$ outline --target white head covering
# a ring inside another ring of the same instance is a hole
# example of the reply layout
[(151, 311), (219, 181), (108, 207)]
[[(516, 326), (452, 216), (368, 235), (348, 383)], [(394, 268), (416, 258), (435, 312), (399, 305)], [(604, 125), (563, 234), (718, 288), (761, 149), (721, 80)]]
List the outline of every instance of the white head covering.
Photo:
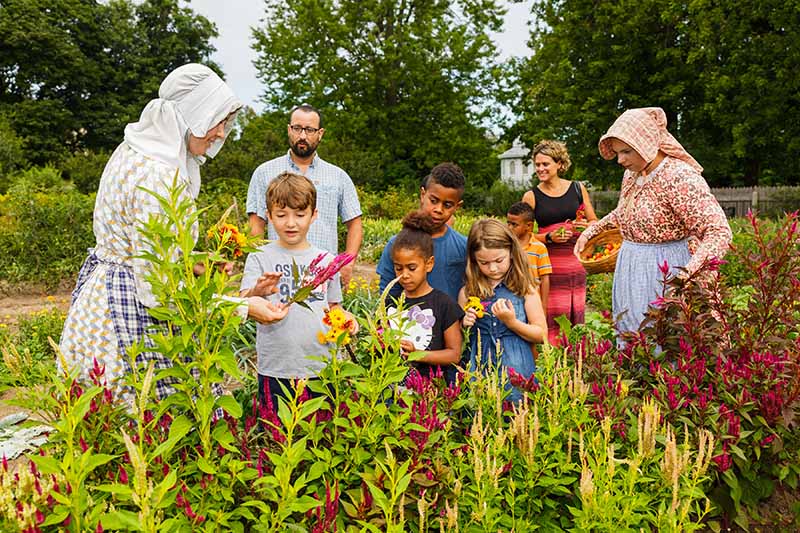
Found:
[(186, 183), (192, 196), (196, 198), (200, 188), (199, 166), (205, 162), (205, 157), (192, 155), (188, 150), (189, 134), (199, 138), (205, 137), (208, 131), (228, 117), (224, 129), (225, 138), (215, 140), (205, 154), (212, 158), (218, 153), (230, 131), (236, 113), (242, 106), (228, 85), (208, 67), (192, 62), (175, 69), (162, 81), (159, 91), (159, 98), (151, 100), (144, 109), (138, 122), (128, 124), (125, 129), (124, 139), (135, 151), (162, 162), (179, 170), (179, 174)]

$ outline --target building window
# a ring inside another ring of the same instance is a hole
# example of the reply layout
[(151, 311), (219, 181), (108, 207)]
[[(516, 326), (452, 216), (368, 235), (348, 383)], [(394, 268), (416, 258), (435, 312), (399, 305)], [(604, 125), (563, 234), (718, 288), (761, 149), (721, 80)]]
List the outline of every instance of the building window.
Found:
[(510, 169), (509, 173), (512, 177), (516, 175), (516, 161), (512, 160), (511, 162), (510, 160)]

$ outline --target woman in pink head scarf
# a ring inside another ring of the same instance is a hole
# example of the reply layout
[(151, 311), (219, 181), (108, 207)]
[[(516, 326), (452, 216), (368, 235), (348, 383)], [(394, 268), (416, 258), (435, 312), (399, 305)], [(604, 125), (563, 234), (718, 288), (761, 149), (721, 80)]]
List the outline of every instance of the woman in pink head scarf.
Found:
[[(579, 254), (590, 238), (616, 225), (622, 233), (623, 243), (618, 256), (613, 285), (612, 308), (620, 332), (637, 331), (650, 302), (656, 299), (662, 290), (659, 266), (666, 262), (670, 268), (682, 267), (693, 273), (708, 257), (722, 258), (728, 250), (732, 234), (724, 213), (701, 174), (702, 167), (667, 130), (666, 115), (659, 107), (626, 110), (599, 140), (599, 153), (606, 159), (615, 159), (625, 169), (618, 206), (596, 224), (589, 227), (576, 242), (574, 253)], [(688, 244), (690, 237), (694, 240), (692, 253)]]

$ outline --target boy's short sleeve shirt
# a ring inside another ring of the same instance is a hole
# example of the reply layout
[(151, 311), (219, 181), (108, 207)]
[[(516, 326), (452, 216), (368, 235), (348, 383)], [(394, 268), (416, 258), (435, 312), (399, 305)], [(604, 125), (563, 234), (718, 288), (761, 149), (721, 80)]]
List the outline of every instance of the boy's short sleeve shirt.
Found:
[[(434, 267), (427, 277), (429, 284), (434, 288), (441, 290), (455, 300), (457, 300), (459, 291), (464, 284), (465, 278), (467, 238), (448, 226), (445, 235), (433, 239), (434, 251)], [(391, 256), (391, 250), (396, 236), (393, 236), (388, 242), (383, 251), (376, 270), (380, 278), (380, 290), (382, 291), (395, 277), (393, 262)], [(403, 291), (397, 283), (389, 293), (393, 296), (397, 296)]]
[(532, 237), (528, 245), (525, 249), (531, 272), (535, 279), (539, 279), (542, 276), (552, 274), (552, 267), (547, 249), (544, 244)]
[[(258, 324), (256, 342), (258, 374), (279, 378), (293, 378), (314, 377), (324, 366), (323, 362), (306, 358), (310, 356), (330, 356), (330, 346), (319, 343), (317, 333), (326, 331), (327, 327), (322, 323), (325, 308), (331, 303), (341, 303), (342, 297), (338, 273), (334, 278), (321, 286), (306, 300), (311, 310), (298, 305), (292, 305), (286, 318), (273, 324)], [(276, 303), (285, 301), (299, 289), (293, 282), (292, 267), (294, 261), (302, 274), (314, 259), (325, 251), (313, 246), (305, 250), (295, 251), (287, 250), (275, 242), (261, 247), (259, 251), (249, 255), (246, 260), (241, 285), (242, 290), (252, 288), (263, 272), (278, 272), (281, 276), (278, 286), (279, 292), (268, 299)], [(330, 262), (334, 256), (328, 253), (321, 266)]]

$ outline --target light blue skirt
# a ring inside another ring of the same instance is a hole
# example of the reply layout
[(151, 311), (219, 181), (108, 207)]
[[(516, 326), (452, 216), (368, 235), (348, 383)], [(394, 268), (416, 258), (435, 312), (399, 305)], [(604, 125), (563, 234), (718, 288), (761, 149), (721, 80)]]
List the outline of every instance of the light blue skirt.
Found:
[(691, 258), (686, 239), (655, 244), (647, 244), (628, 241), (623, 241), (617, 258), (612, 291), (612, 313), (617, 322), (617, 328), (620, 333), (625, 332), (637, 331), (651, 302), (663, 295), (664, 289), (662, 282), (663, 276), (659, 266), (666, 261), (673, 275), (679, 272), (678, 268), (686, 265)]

